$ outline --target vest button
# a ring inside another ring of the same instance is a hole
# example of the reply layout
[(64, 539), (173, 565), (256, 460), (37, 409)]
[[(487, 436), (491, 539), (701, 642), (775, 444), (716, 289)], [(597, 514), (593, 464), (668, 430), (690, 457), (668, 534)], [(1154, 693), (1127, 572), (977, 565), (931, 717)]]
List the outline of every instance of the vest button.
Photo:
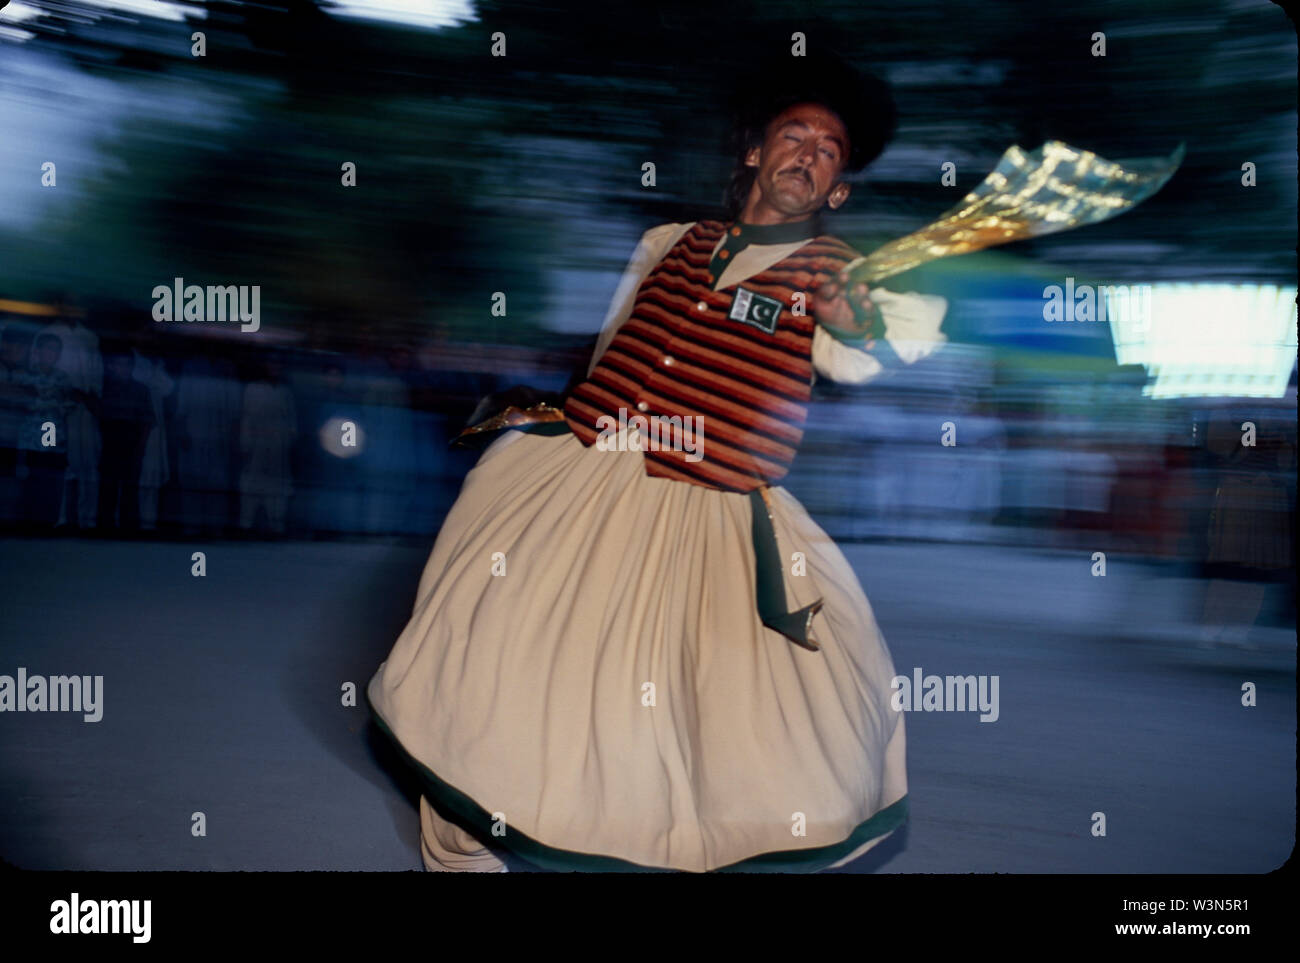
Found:
[(642, 401), (637, 403), (637, 409), (642, 412), (648, 411), (648, 403)]
[(707, 311), (707, 303), (703, 301), (697, 302), (696, 309), (702, 313)]
[(725, 260), (730, 256), (730, 252), (724, 248), (718, 252), (718, 258)]
[(731, 234), (734, 236), (739, 236), (741, 233), (741, 229), (738, 227), (733, 227), (731, 230)]
[(674, 362), (673, 356), (666, 355), (663, 360), (663, 364), (666, 366), (671, 366)]

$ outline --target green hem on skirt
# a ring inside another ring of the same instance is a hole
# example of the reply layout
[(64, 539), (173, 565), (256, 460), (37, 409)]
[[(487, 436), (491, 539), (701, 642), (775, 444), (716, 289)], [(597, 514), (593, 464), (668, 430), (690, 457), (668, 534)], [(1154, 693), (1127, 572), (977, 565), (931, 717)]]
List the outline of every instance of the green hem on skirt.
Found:
[[(507, 849), (543, 870), (562, 872), (681, 872), (671, 868), (646, 866), (614, 857), (572, 851), (548, 846), (510, 827), (505, 837), (493, 837), (491, 830), (496, 820), (471, 798), (443, 780), (410, 755), (371, 702), (367, 691), (367, 700), (375, 722), (421, 779), (424, 795), (435, 808), (478, 838), (495, 840), (490, 846)], [(903, 796), (856, 827), (846, 840), (828, 846), (767, 852), (714, 870), (718, 872), (775, 872), (810, 873), (824, 870), (872, 839), (884, 836), (901, 826), (908, 814), (908, 796)]]

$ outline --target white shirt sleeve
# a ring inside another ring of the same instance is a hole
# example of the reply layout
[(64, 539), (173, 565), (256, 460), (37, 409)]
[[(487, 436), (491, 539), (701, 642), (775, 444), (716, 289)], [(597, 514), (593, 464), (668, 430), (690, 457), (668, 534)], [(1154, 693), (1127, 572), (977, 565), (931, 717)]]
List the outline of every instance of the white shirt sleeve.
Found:
[(685, 223), (668, 223), (652, 228), (644, 233), (628, 264), (616, 290), (604, 322), (587, 372), (589, 376), (619, 329), (627, 320), (634, 306), (636, 293), (647, 275), (681, 237), (695, 222)]
[[(948, 340), (941, 328), (948, 307), (946, 299), (938, 296), (913, 293), (895, 293), (879, 287), (870, 287), (869, 299), (880, 308), (885, 330), (883, 335), (903, 363), (911, 364), (931, 354)], [(884, 372), (884, 366), (868, 350), (842, 343), (820, 325), (815, 328), (812, 350), (812, 361), (815, 372), (833, 381), (861, 385)]]

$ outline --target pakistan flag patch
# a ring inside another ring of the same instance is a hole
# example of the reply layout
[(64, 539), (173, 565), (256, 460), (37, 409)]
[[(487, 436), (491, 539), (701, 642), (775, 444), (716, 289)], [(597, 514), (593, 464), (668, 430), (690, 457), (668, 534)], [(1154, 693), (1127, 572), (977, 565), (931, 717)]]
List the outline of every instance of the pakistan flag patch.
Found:
[(768, 333), (774, 333), (783, 304), (779, 300), (756, 293), (743, 288), (738, 288), (728, 315), (730, 319), (753, 325)]

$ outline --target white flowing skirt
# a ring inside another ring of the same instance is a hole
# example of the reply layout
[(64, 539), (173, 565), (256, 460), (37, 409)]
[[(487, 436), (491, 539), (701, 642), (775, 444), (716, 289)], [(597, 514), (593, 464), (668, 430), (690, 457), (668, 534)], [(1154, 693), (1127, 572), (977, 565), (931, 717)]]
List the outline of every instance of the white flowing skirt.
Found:
[(369, 702), (382, 724), (444, 796), (475, 815), (476, 835), (546, 866), (704, 871), (722, 868), (823, 868), (853, 859), (896, 829), (907, 811), (904, 717), (890, 705), (894, 667), (866, 596), (841, 551), (784, 488), (768, 491), (790, 611), (824, 598), (810, 630), (821, 651), (808, 651), (763, 625), (757, 612), (750, 498), (645, 474), (641, 451), (588, 449), (570, 433), (549, 436), (510, 430), (484, 451), (441, 529), (422, 577), (413, 616), (368, 687)]

